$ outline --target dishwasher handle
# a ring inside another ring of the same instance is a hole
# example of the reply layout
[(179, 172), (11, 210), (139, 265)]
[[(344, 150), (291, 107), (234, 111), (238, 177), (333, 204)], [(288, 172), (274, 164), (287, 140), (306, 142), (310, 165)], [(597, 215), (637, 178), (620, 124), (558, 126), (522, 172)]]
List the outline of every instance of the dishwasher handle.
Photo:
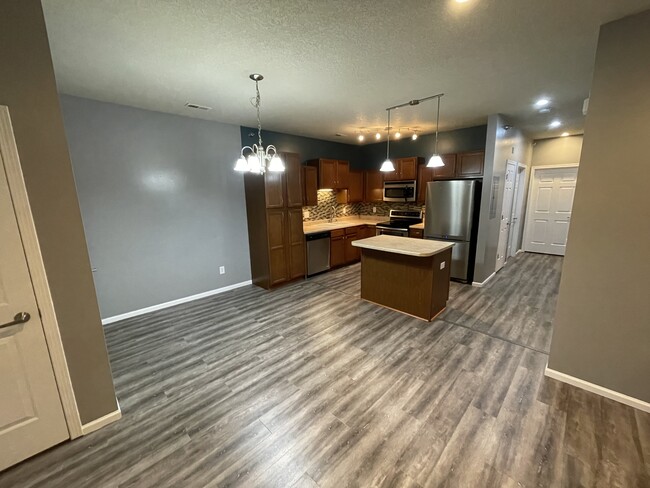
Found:
[(311, 241), (321, 239), (329, 239), (330, 237), (330, 233), (331, 232), (327, 231), (325, 232), (321, 232), (308, 234), (307, 233), (305, 237), (306, 241)]

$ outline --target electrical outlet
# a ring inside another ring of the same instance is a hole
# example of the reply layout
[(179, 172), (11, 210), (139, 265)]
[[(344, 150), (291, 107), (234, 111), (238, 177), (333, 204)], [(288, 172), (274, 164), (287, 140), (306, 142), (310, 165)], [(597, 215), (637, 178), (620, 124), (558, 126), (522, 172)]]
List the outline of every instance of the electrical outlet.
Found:
[(221, 274), (225, 274), (225, 266), (220, 266), (219, 269), (219, 273)]
[(377, 207), (375, 206), (373, 206), (373, 213), (377, 213)]
[(446, 264), (446, 262), (444, 261), (440, 263), (440, 268), (441, 270), (445, 268)]
[(308, 218), (310, 217), (310, 213), (309, 210), (305, 209), (304, 208), (303, 213), (304, 218)]

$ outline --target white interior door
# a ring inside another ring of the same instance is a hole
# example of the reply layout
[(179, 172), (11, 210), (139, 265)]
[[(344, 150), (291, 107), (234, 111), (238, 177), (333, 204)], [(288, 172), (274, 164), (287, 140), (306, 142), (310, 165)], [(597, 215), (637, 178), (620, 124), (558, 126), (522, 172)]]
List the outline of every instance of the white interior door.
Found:
[(521, 242), (521, 237), (523, 207), (526, 185), (526, 181), (527, 167), (518, 163), (515, 181), (514, 198), (512, 215), (510, 229), (510, 234), (508, 240), (507, 258), (515, 255), (520, 248)]
[(8, 184), (4, 161), (0, 152), (0, 392), (0, 470), (5, 468), (69, 438), (66, 423), (42, 326)]
[(578, 167), (536, 169), (531, 182), (531, 193), (527, 213), (526, 224), (525, 251), (561, 255), (565, 254), (569, 226), (577, 177)]
[(503, 203), (501, 215), (499, 240), (497, 250), (497, 258), (495, 271), (500, 270), (505, 264), (507, 257), (508, 238), (509, 238), (514, 192), (514, 185), (516, 174), (517, 163), (512, 161), (507, 162), (505, 177)]

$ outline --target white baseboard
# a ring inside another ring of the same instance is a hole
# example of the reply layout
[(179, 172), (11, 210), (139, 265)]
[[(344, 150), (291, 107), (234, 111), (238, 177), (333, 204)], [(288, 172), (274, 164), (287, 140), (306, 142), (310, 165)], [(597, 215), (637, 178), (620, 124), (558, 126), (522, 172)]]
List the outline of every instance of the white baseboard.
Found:
[(142, 315), (192, 301), (223, 293), (232, 290), (252, 284), (251, 279), (246, 281), (242, 282), (190, 296), (159, 304), (118, 315), (106, 318), (101, 321), (103, 325)]
[(474, 282), (473, 281), (472, 286), (478, 287), (482, 287), (486, 285), (496, 274), (496, 271), (495, 271), (482, 282)]
[(586, 381), (549, 368), (547, 366), (544, 374), (548, 377), (571, 385), (635, 408), (645, 412), (650, 412), (650, 403), (626, 395), (606, 388)]
[(118, 420), (122, 417), (121, 410), (118, 402), (116, 410), (106, 415), (88, 423), (81, 426), (82, 435), (86, 435), (91, 433), (105, 426)]
[(522, 249), (519, 249), (515, 254), (515, 256), (520, 255), (518, 254), (523, 253), (526, 252)]

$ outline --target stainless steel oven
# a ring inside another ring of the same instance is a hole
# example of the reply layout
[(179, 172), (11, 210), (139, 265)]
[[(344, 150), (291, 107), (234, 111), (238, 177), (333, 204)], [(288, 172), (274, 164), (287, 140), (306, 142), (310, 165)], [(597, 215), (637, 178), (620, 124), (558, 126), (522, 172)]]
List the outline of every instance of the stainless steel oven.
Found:
[(387, 202), (416, 202), (416, 181), (412, 180), (407, 181), (389, 182), (384, 182), (383, 196), (383, 200)]
[(405, 237), (409, 237), (409, 226), (423, 222), (422, 221), (422, 212), (419, 210), (390, 210), (389, 216), (390, 220), (389, 221), (381, 222), (376, 225), (376, 235), (389, 235)]

